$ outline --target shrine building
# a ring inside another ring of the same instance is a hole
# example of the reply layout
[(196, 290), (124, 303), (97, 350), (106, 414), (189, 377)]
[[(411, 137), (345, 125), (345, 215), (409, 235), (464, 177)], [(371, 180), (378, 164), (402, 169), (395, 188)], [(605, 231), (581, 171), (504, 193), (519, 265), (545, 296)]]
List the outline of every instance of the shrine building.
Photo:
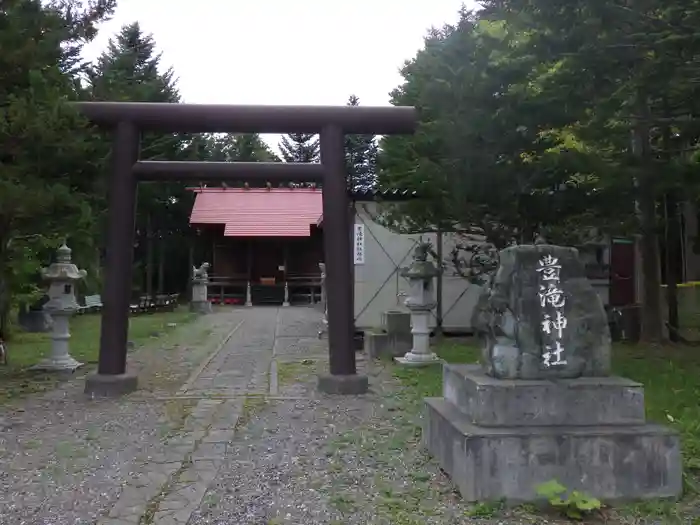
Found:
[(249, 286), (251, 304), (308, 304), (320, 301), (320, 272), (318, 264), (323, 261), (322, 190), (314, 187), (252, 188), (203, 187), (191, 189), (197, 194), (189, 221), (203, 239), (205, 260), (211, 263), (209, 295), (213, 303), (245, 304)]

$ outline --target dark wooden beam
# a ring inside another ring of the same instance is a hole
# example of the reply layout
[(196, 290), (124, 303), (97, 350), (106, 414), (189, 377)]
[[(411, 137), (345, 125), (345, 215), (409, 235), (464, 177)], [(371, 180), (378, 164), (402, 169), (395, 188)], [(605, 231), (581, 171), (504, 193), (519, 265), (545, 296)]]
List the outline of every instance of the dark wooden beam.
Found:
[(194, 180), (239, 181), (290, 182), (297, 181), (318, 182), (323, 179), (324, 170), (321, 164), (317, 163), (252, 162), (185, 162), (163, 161), (139, 161), (133, 165), (133, 171), (139, 181), (181, 181)]
[(79, 102), (74, 105), (94, 124), (106, 127), (114, 127), (119, 121), (130, 121), (143, 131), (182, 132), (275, 133), (319, 133), (324, 126), (331, 125), (339, 127), (345, 134), (369, 134), (373, 135), (411, 133), (415, 131), (417, 119), (416, 110), (411, 107), (385, 106), (322, 106), (220, 105), (130, 102)]

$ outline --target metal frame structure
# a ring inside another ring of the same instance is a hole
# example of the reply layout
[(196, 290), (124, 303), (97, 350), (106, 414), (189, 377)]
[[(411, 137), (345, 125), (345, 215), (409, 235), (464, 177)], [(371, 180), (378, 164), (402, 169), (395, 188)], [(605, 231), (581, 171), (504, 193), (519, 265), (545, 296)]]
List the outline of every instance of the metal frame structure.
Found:
[[(85, 102), (74, 104), (92, 123), (113, 132), (112, 171), (109, 183), (106, 276), (103, 293), (103, 310), (97, 375), (107, 384), (126, 374), (128, 323), (132, 271), (137, 185), (140, 181), (214, 180), (231, 181), (322, 181), (328, 322), (330, 374), (336, 376), (352, 376), (357, 374), (353, 341), (354, 324), (351, 229), (344, 148), (345, 134), (365, 134), (380, 135), (413, 133), (418, 121), (413, 107), (290, 106), (251, 106), (118, 102)], [(246, 163), (139, 161), (140, 133), (146, 131), (172, 132), (289, 133), (316, 133), (320, 135), (321, 163)]]

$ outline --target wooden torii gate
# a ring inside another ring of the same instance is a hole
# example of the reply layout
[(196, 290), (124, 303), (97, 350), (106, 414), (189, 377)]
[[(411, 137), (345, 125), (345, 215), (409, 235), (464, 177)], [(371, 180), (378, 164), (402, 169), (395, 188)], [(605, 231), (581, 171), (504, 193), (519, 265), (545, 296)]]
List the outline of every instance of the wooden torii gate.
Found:
[[(137, 389), (137, 377), (126, 370), (128, 324), (132, 271), (137, 185), (139, 181), (254, 180), (272, 182), (298, 181), (322, 182), (324, 247), (325, 254), (330, 373), (319, 377), (318, 388), (326, 393), (359, 394), (368, 389), (368, 378), (357, 374), (353, 340), (354, 325), (351, 230), (343, 136), (347, 134), (409, 134), (415, 130), (417, 118), (413, 107), (251, 106), (121, 102), (86, 102), (74, 104), (92, 123), (113, 132), (112, 170), (108, 188), (108, 212), (107, 251), (98, 370), (86, 379), (85, 392), (97, 396), (111, 396), (124, 394)], [(248, 133), (312, 133), (320, 135), (321, 163), (189, 162), (139, 161), (140, 135), (142, 131), (203, 133), (208, 132)]]

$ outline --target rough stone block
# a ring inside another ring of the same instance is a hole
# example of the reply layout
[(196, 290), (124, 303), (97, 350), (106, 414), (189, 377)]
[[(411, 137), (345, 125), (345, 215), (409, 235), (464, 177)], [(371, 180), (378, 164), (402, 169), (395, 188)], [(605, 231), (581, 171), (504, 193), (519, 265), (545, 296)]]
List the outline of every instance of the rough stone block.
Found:
[(604, 426), (500, 427), (480, 427), (473, 425), (463, 413), (445, 399), (429, 398), (426, 402), (426, 417), (424, 422), (423, 443), (456, 484), (466, 501), (479, 501), (505, 499), (511, 502), (535, 501), (539, 499), (535, 487), (554, 478), (571, 490), (579, 490), (605, 501), (679, 496), (682, 488), (682, 470), (679, 437), (672, 430), (656, 425)]
[(392, 334), (407, 334), (410, 338), (411, 330), (411, 324), (410, 313), (398, 310), (390, 310), (382, 313), (382, 326), (387, 333)]
[(376, 359), (386, 354), (389, 343), (389, 338), (387, 333), (383, 332), (374, 332), (366, 331), (364, 334), (364, 350), (368, 357), (372, 359)]
[(412, 342), (410, 336), (406, 339), (403, 335), (390, 334), (385, 332), (365, 332), (364, 337), (364, 350), (368, 357), (373, 358), (387, 357), (392, 358), (402, 356), (407, 352), (411, 350)]
[(128, 373), (111, 375), (95, 373), (87, 376), (86, 379), (84, 392), (94, 397), (116, 397), (130, 393), (136, 390), (138, 386), (138, 379), (136, 375)]
[(575, 248), (542, 244), (512, 246), (501, 251), (498, 258), (499, 264), (492, 287), (484, 287), (473, 313), (472, 324), (484, 343), (482, 350), (483, 362), (490, 374), (501, 379), (526, 379), (530, 380), (610, 375), (611, 343), (607, 316), (599, 296), (586, 276), (585, 268)]
[(639, 425), (645, 423), (644, 390), (641, 384), (619, 377), (584, 377), (573, 379), (549, 380), (514, 380), (498, 379), (488, 376), (479, 365), (455, 365), (445, 364), (443, 368), (443, 396), (466, 415), (471, 423), (482, 426), (595, 425)]
[(369, 386), (368, 376), (354, 374), (352, 375), (322, 375), (318, 377), (318, 390), (323, 393), (329, 394), (348, 395), (358, 395), (367, 393)]

